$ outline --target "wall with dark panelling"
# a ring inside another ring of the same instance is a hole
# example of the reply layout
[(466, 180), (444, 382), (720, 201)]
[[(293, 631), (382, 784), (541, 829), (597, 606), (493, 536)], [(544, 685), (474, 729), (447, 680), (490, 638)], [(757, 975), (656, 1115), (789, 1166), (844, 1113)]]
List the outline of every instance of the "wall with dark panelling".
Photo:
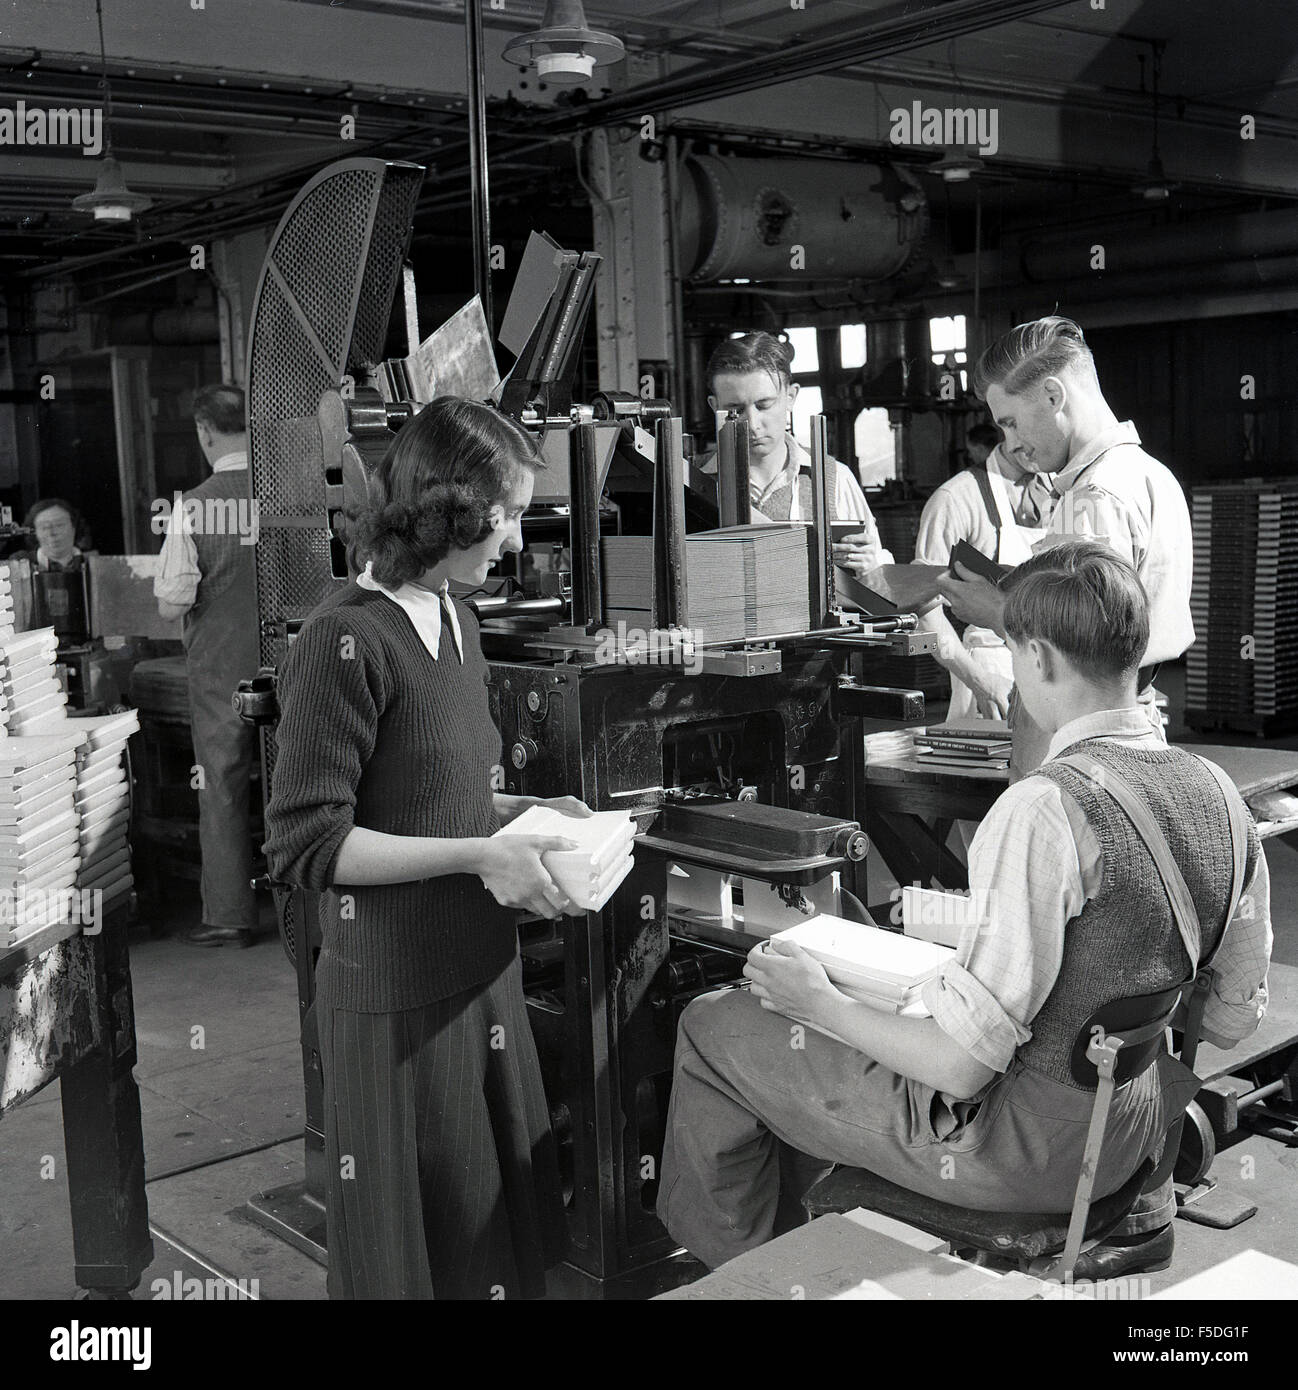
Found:
[[(1298, 476), (1298, 313), (1292, 312), (1088, 330), (1106, 396), (1120, 417), (1133, 419), (1149, 452), (1168, 464), (1188, 486), (1201, 482), (1253, 476)], [(1244, 377), (1252, 377), (1253, 399), (1246, 399)]]

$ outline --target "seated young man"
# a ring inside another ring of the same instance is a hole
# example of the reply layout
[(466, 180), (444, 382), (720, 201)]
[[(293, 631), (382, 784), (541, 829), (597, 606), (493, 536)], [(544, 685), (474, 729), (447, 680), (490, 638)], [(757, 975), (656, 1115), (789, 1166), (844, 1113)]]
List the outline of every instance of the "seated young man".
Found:
[[(1003, 793), (980, 826), (969, 851), (970, 881), (983, 912), (923, 995), (932, 1017), (903, 1019), (840, 994), (812, 956), (787, 943), (765, 943), (748, 957), (751, 991), (727, 990), (694, 1000), (681, 1019), (657, 1213), (675, 1238), (713, 1268), (798, 1222), (798, 1198), (828, 1164), (856, 1165), (937, 1200), (983, 1210), (1065, 1212), (1071, 1206), (1094, 1095), (1071, 1079), (1068, 1058), (1079, 1027), (1100, 1005), (1170, 988), (1196, 974), (1151, 856), (1114, 800), (1081, 774), (1049, 760), (1078, 750), (1118, 776), (1149, 806), (1189, 887), (1201, 924), (1200, 961), (1220, 942), (1202, 1036), (1226, 1048), (1253, 1033), (1264, 1014), (1271, 939), (1267, 866), (1250, 817), (1243, 895), (1230, 922), (1234, 859), (1227, 804), (1217, 780), (1191, 752), (1162, 743), (1137, 705), (1136, 672), (1148, 639), (1147, 599), (1132, 566), (1100, 543), (1078, 542), (1055, 546), (1016, 568), (1006, 581), (1005, 623), (1020, 698), (1050, 736), (1047, 764)], [(1115, 1094), (1094, 1196), (1115, 1192), (1162, 1143), (1167, 1127), (1198, 1085), (1178, 1060), (1165, 1055)], [(1075, 1277), (1096, 1278), (1166, 1267), (1171, 1257), (1174, 1202), (1170, 1180), (1148, 1193), (1109, 1241), (1083, 1257)]]

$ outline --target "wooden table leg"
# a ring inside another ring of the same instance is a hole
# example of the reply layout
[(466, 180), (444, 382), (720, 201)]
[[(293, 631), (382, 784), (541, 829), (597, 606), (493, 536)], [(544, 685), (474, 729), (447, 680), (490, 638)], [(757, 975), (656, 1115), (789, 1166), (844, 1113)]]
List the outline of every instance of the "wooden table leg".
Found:
[(77, 1282), (81, 1288), (123, 1297), (138, 1284), (154, 1253), (148, 1225), (140, 1100), (132, 1069), (137, 1057), (127, 946), (127, 926), (124, 920), (95, 936), (78, 938), (75, 945), (89, 954), (96, 989), (89, 1005), (101, 1014), (103, 1045), (62, 1071), (61, 1092)]

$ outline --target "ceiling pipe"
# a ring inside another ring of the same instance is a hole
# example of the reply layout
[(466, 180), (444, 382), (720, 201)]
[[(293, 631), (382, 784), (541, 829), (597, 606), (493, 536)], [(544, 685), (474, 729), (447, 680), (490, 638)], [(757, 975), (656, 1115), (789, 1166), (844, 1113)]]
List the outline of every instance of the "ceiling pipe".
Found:
[(701, 63), (670, 79), (649, 81), (605, 99), (529, 119), (530, 128), (565, 134), (630, 119), (637, 121), (646, 113), (713, 100), (842, 68), (863, 60), (876, 60), (951, 40), (1061, 7), (1072, 0), (948, 0), (944, 3), (931, 3), (917, 11), (908, 8), (862, 25), (852, 31), (786, 48), (762, 57), (747, 56), (728, 64)]

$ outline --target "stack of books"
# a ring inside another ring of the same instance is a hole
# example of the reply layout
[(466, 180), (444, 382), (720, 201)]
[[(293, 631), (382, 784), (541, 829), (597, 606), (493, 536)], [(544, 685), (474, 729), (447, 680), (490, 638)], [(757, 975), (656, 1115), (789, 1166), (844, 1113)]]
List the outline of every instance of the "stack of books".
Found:
[(530, 835), (563, 837), (575, 842), (574, 850), (547, 850), (540, 858), (557, 885), (569, 898), (574, 909), (597, 912), (603, 907), (630, 872), (634, 864), (632, 848), (636, 829), (635, 820), (625, 812), (600, 812), (581, 818), (568, 816), (550, 807), (536, 805), (529, 808), (495, 833), (500, 837)]
[(75, 800), (75, 752), (81, 735), (71, 730), (56, 735), (0, 737), (0, 941), (12, 946), (50, 922), (68, 919), (79, 862), (79, 831)]
[(923, 1016), (927, 1014), (920, 997), (924, 985), (936, 976), (953, 953), (949, 947), (822, 913), (772, 936), (771, 941), (791, 940), (819, 961), (832, 983), (847, 996), (889, 1013)]
[(124, 756), (129, 737), (139, 729), (138, 712), (130, 710), (121, 713), (80, 718), (70, 721), (69, 727), (82, 734), (75, 767), (75, 803), (79, 818), (79, 866), (76, 882), (79, 889), (101, 892), (100, 910), (104, 915), (130, 893), (133, 883), (128, 838), (130, 814), (130, 782)]
[(0, 641), (13, 636), (16, 630), (16, 615), (11, 568), (6, 564), (0, 564)]
[[(722, 643), (806, 631), (810, 624), (807, 527), (792, 522), (726, 528), (687, 536), (685, 554), (689, 626), (698, 642)], [(606, 624), (647, 631), (652, 628), (653, 567), (652, 539), (647, 537), (606, 537), (601, 543)]]
[(57, 637), (53, 628), (43, 628), (34, 631), (0, 638), (0, 700), (3, 706), (4, 727), (10, 735), (24, 735), (48, 732), (51, 725), (61, 725), (67, 718), (67, 697), (56, 671)]
[(999, 720), (981, 720), (964, 723), (935, 725), (914, 734), (914, 742), (919, 762), (925, 766), (964, 768), (976, 767), (1001, 770), (1008, 769), (1012, 745), (1007, 723)]

